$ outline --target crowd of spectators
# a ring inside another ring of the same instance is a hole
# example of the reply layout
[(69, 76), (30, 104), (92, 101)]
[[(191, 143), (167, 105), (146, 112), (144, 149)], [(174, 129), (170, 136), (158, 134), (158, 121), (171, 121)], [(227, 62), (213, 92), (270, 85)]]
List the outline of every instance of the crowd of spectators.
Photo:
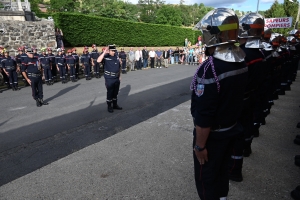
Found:
[(168, 68), (170, 63), (171, 64), (196, 65), (200, 64), (202, 62), (206, 59), (205, 53), (205, 46), (198, 46), (194, 47), (180, 47), (182, 48), (176, 47), (175, 49), (169, 48), (162, 48), (164, 49), (156, 48), (158, 49), (152, 48), (149, 51), (146, 46), (141, 50), (140, 46), (135, 49), (132, 46), (128, 52), (126, 52), (127, 56), (127, 63), (128, 67), (131, 71), (152, 68), (160, 68), (164, 67)]

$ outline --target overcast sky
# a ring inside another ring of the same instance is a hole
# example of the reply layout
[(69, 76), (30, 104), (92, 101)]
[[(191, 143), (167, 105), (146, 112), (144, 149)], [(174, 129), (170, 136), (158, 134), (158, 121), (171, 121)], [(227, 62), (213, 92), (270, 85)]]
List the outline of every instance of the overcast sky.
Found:
[[(186, 4), (190, 5), (195, 3), (199, 4), (202, 3), (206, 6), (217, 8), (225, 7), (226, 8), (232, 8), (235, 10), (256, 12), (257, 8), (257, 0), (199, 0), (185, 0), (185, 4)], [(275, 0), (259, 0), (259, 10), (268, 10), (271, 6)], [(180, 0), (165, 0), (166, 4), (170, 3), (171, 4), (179, 4)], [(126, 0), (129, 2), (136, 4), (139, 0)], [(279, 0), (279, 3), (283, 3), (283, 0)]]

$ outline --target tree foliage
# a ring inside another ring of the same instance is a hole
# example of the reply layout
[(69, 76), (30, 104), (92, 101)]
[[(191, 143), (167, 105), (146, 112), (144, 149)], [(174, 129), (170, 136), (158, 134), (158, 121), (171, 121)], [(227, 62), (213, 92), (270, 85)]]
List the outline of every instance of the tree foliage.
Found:
[(50, 0), (50, 10), (56, 12), (60, 12), (64, 11), (73, 12), (77, 9), (75, 8), (79, 8), (80, 4), (79, 0)]
[(279, 0), (275, 0), (270, 9), (266, 10), (264, 13), (265, 18), (269, 18), (286, 17), (293, 17), (293, 23), (292, 28), (286, 29), (283, 28), (279, 29), (273, 29), (273, 32), (281, 33), (282, 34), (286, 34), (289, 30), (293, 29), (293, 25), (294, 25), (296, 21), (296, 17), (298, 6), (296, 3), (290, 2), (288, 1), (290, 0), (284, 0), (284, 3), (282, 4), (277, 1)]
[(164, 5), (157, 11), (156, 16), (155, 22), (158, 24), (163, 24), (177, 26), (181, 26), (182, 24), (181, 10), (177, 7), (172, 8), (172, 7), (165, 5)]

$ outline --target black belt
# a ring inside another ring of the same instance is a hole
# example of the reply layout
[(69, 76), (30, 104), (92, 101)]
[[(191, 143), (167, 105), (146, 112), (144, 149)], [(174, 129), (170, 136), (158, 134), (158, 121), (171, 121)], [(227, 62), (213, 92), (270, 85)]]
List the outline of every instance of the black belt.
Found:
[(121, 58), (121, 60), (126, 60), (126, 58)]
[(43, 67), (49, 67), (51, 65), (46, 64), (42, 64)]
[(69, 64), (69, 66), (74, 66), (74, 64)]
[(39, 73), (38, 74), (34, 73), (28, 73), (28, 76), (31, 77), (38, 77), (42, 75)]
[(229, 130), (235, 126), (237, 122), (234, 122), (234, 123), (219, 125), (214, 125), (211, 127), (211, 131), (214, 132), (221, 132)]

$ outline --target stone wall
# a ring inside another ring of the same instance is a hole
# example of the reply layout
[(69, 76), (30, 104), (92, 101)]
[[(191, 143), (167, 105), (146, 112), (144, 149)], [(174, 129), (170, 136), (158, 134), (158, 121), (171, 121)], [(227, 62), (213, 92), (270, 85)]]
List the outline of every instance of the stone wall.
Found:
[(56, 46), (54, 23), (53, 21), (0, 21), (0, 45), (4, 46), (4, 47), (14, 55), (13, 52), (17, 52), (18, 47), (23, 46), (37, 47), (39, 49), (42, 47), (50, 47), (55, 48)]

